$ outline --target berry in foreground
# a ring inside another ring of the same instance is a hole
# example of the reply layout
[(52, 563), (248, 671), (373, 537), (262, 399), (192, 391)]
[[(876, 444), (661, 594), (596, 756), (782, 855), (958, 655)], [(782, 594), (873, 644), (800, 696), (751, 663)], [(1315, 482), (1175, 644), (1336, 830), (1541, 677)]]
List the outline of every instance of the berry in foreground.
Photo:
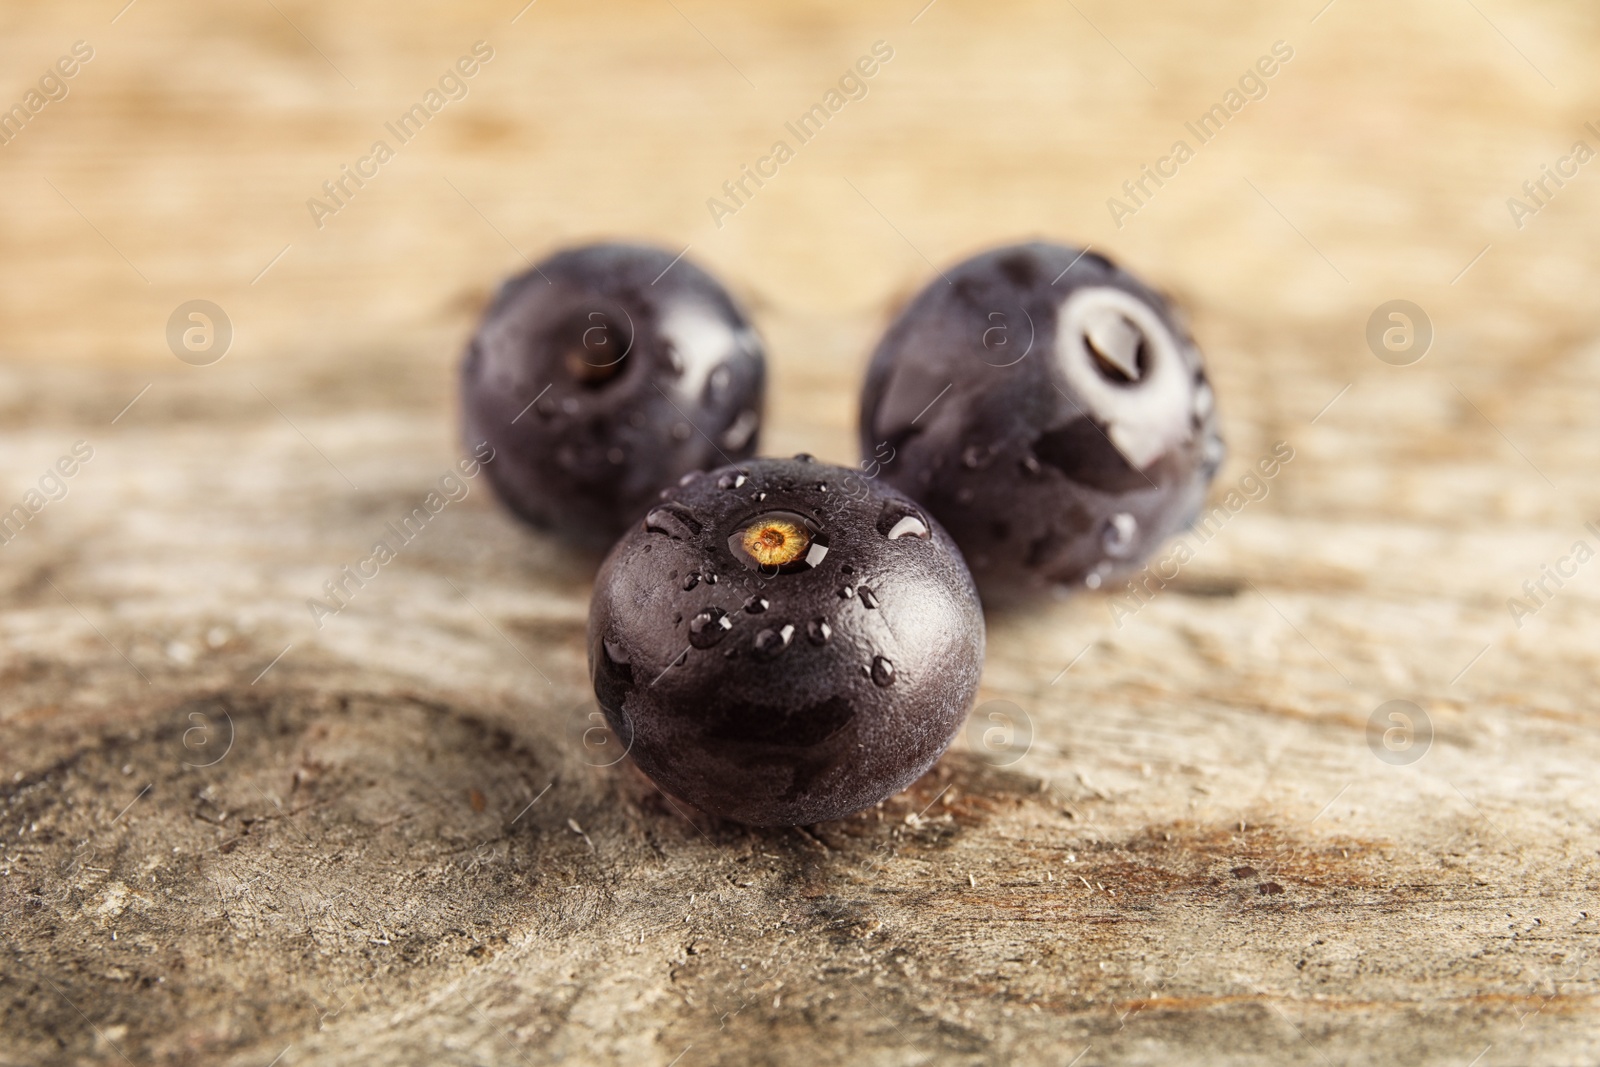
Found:
[(850, 471), (801, 458), (763, 459), (687, 477), (615, 545), (599, 572), (589, 617), (589, 665), (596, 696), (613, 732), (642, 770), (665, 790), (715, 815), (754, 825), (800, 825), (836, 818), (864, 809), (907, 787), (936, 761), (959, 729), (980, 681), (985, 635), (982, 613), (969, 572), (952, 539), (906, 496)]
[(1225, 452), (1201, 356), (1173, 308), (1161, 295), (1096, 253), (1045, 243), (1002, 247), (966, 260), (927, 286), (890, 326), (872, 358), (863, 394), (860, 425), (862, 454), (874, 457), (884, 479), (924, 504), (958, 542), (985, 597), (1005, 601), (1063, 585), (1095, 587), (1138, 566), (1169, 536), (1192, 522)]
[(762, 346), (744, 313), (716, 280), (692, 263), (655, 248), (620, 244), (599, 244), (562, 251), (504, 284), (484, 316), (461, 364), (463, 431), (469, 449), (488, 441), (497, 457), (486, 469), (498, 496), (524, 520), (602, 549), (648, 510), (658, 490), (688, 472), (753, 454), (761, 421), (765, 368)]

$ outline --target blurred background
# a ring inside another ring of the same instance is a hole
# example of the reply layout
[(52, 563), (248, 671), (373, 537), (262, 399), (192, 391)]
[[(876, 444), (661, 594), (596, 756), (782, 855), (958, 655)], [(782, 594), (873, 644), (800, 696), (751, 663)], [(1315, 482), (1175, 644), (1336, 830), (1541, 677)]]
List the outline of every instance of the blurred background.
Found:
[[(0, 18), (0, 510), (12, 507), (80, 440), (94, 455), (0, 552), (0, 775), (27, 816), (0, 856), (0, 916), (22, 978), (0, 988), (29, 1063), (64, 1056), (222, 1062), (404, 1062), (454, 1041), (463, 1062), (516, 1061), (530, 1047), (665, 1065), (689, 1045), (810, 1064), (942, 1057), (1068, 1063), (1086, 1041), (1112, 1059), (1358, 1062), (1380, 1040), (1394, 1062), (1577, 1062), (1593, 1051), (1595, 882), (1594, 571), (1547, 579), (1600, 513), (1600, 161), (1600, 8), (1551, 0), (973, 1), (734, 3), (699, 0), (308, 3), (304, 0), (5, 0)], [(332, 622), (316, 629), (305, 604), (456, 461), (455, 361), (495, 285), (560, 246), (601, 238), (646, 239), (707, 266), (747, 304), (769, 348), (765, 451), (853, 464), (857, 391), (869, 352), (894, 309), (944, 266), (990, 245), (1036, 236), (1094, 247), (1175, 296), (1207, 357), (1230, 447), (1217, 497), (1283, 440), (1295, 459), (1154, 603), (1119, 621), (1110, 591), (991, 621), (982, 702), (1009, 701), (1029, 721), (1027, 746), (996, 764), (971, 730), (929, 778), (870, 820), (779, 838), (683, 821), (626, 771), (583, 766), (568, 735), (591, 706), (582, 639), (592, 565), (517, 524), (476, 491)], [(1426, 713), (1430, 742), (1396, 767), (1369, 726), (1397, 698)], [(1376, 311), (1403, 299), (1425, 344), (1396, 353), (1370, 340)], [(414, 879), (403, 892), (354, 875), (330, 842)], [(241, 740), (214, 764), (195, 749), (226, 711)], [(831, 966), (854, 956), (881, 1001), (841, 993)], [(194, 905), (140, 912), (133, 871)], [(180, 344), (192, 301), (209, 302), (201, 356)], [(783, 985), (757, 961), (781, 926)], [(461, 908), (487, 940), (455, 952)], [(829, 118), (803, 142), (790, 127), (820, 104)], [(73, 848), (92, 838), (116, 854), (85, 867)], [(261, 822), (279, 806), (308, 805), (301, 823)]]
[[(206, 392), (222, 404), (271, 366), (305, 359), (328, 370), (382, 361), (440, 391), (474, 314), (498, 279), (563, 244), (619, 234), (689, 251), (753, 303), (776, 356), (770, 443), (779, 452), (805, 444), (834, 459), (854, 459), (844, 437), (806, 425), (848, 423), (858, 369), (889, 306), (946, 264), (988, 244), (1033, 234), (1094, 245), (1176, 293), (1194, 314), (1222, 375), (1271, 377), (1287, 414), (1314, 413), (1342, 383), (1373, 369), (1361, 330), (1375, 305), (1402, 296), (1425, 307), (1439, 330), (1433, 364), (1450, 364), (1486, 394), (1537, 387), (1551, 351), (1592, 326), (1596, 184), (1586, 168), (1519, 229), (1506, 203), (1581, 138), (1600, 148), (1593, 53), (1599, 15), (1584, 5), (1452, 1), (1188, 4), (1002, 3), (726, 5), (696, 1), (312, 5), (272, 0), (209, 5), (138, 1), (4, 5), (0, 41), (7, 103), (18, 102), (80, 40), (94, 55), (0, 152), (1, 212), (0, 343), (12, 368), (130, 371), (159, 382), (200, 380), (167, 351), (166, 319), (182, 301), (207, 298), (224, 308), (236, 332), (225, 363), (205, 373)], [(741, 209), (715, 223), (706, 202), (762, 155), (879, 40), (894, 58)], [(402, 144), (386, 129), (481, 40), (494, 54), (412, 141)], [(1187, 129), (1281, 40), (1294, 55), (1212, 141), (1202, 145)], [(1115, 221), (1106, 203), (1182, 138), (1197, 152), (1137, 213)], [(383, 139), (395, 156), (320, 227), (306, 204)], [(1312, 376), (1295, 351), (1315, 342), (1324, 352)]]

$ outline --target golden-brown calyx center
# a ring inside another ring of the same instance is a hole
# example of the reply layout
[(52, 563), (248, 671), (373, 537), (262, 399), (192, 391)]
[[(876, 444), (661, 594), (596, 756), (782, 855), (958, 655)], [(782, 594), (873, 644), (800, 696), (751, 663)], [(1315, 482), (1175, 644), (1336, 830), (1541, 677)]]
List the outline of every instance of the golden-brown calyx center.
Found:
[(799, 525), (784, 519), (770, 518), (750, 525), (742, 534), (742, 547), (761, 566), (780, 567), (790, 564), (802, 558), (810, 547), (811, 539), (808, 533)]

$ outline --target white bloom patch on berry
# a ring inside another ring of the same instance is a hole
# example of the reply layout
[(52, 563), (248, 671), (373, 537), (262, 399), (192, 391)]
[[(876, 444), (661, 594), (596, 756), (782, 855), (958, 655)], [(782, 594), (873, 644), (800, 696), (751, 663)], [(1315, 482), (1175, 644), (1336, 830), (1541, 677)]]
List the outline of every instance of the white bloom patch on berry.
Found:
[(1069, 387), (1092, 418), (1103, 426), (1114, 447), (1137, 469), (1143, 470), (1192, 434), (1191, 413), (1195, 410), (1194, 373), (1179, 344), (1154, 309), (1124, 289), (1103, 286), (1077, 288), (1060, 307), (1055, 349), (1056, 359)]

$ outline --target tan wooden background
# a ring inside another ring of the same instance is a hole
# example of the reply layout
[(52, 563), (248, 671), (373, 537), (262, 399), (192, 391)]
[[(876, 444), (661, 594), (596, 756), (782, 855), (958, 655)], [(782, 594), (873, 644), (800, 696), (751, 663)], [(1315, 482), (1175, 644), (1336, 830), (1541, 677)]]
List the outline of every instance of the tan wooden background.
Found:
[[(80, 440), (94, 455), (0, 554), (0, 1064), (1079, 1063), (1575, 1064), (1600, 1060), (1597, 561), (1581, 565), (1519, 628), (1507, 606), (1600, 520), (1600, 163), (1587, 163), (1518, 228), (1506, 201), (1582, 141), (1600, 150), (1600, 14), (1582, 4), (1469, 0), (1111, 4), (1108, 0), (748, 5), (692, 0), (376, 3), (11, 0), (0, 7), (0, 105), (19, 101), (81, 39), (94, 55), (0, 152), (0, 506), (10, 509)], [(1232, 453), (1218, 497), (1279, 440), (1296, 456), (1154, 602), (1116, 626), (1106, 594), (992, 619), (982, 701), (1011, 700), (1031, 723), (1032, 746), (1003, 768), (975, 730), (918, 786), (864, 816), (804, 831), (750, 831), (679, 812), (628, 767), (592, 768), (572, 738), (588, 707), (582, 636), (591, 563), (517, 527), (477, 484), (335, 619), (314, 630), (304, 602), (423, 496), (455, 460), (452, 365), (495, 281), (563, 242), (627, 235), (690, 251), (748, 301), (773, 354), (766, 448), (851, 463), (855, 388), (890, 309), (942, 265), (991, 243), (1033, 234), (1094, 244), (1178, 295), (1210, 359)], [(1294, 58), (1119, 229), (1105, 204), (1281, 40)], [(894, 58), (720, 228), (706, 204), (881, 40)], [(481, 40), (494, 57), (319, 230), (306, 205)], [(1436, 339), (1414, 366), (1380, 363), (1363, 340), (1372, 309), (1395, 298), (1424, 307)], [(220, 304), (234, 327), (225, 359), (190, 367), (167, 349), (167, 317), (193, 298)], [(1415, 763), (1382, 763), (1366, 740), (1373, 710), (1397, 698), (1424, 708), (1435, 737)]]

